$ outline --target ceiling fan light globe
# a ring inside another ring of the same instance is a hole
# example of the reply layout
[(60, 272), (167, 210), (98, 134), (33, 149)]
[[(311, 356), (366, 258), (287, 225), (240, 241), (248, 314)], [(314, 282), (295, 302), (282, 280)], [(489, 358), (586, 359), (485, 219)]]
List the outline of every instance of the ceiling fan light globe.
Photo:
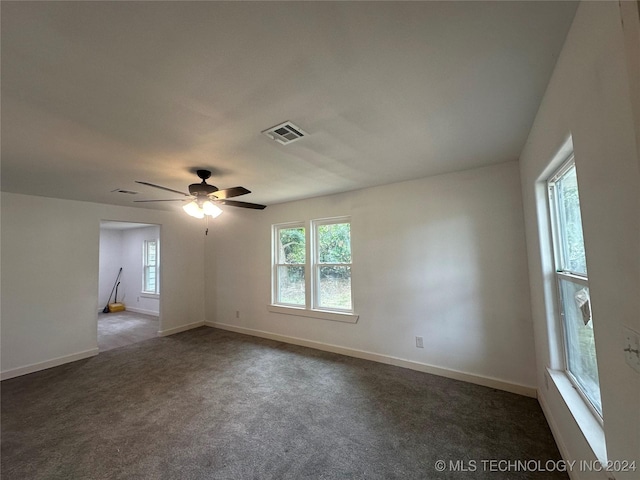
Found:
[(208, 200), (203, 203), (203, 204), (202, 208), (205, 214), (210, 216), (214, 219), (224, 212), (220, 208), (212, 202)]
[(188, 214), (196, 218), (204, 218), (204, 213), (203, 211), (198, 205), (195, 201), (193, 201), (183, 206), (183, 210)]

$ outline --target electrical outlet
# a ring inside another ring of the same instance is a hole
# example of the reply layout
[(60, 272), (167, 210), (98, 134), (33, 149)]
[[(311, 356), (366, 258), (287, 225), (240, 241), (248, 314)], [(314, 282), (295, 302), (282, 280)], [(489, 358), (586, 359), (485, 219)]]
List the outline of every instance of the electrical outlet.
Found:
[(624, 346), (625, 362), (635, 370), (640, 373), (640, 334), (628, 328), (624, 327)]
[(423, 341), (423, 337), (419, 336), (417, 336), (415, 337), (416, 343), (416, 347), (419, 348), (424, 348)]
[(236, 319), (239, 319), (240, 317), (240, 312), (238, 311), (236, 311)]

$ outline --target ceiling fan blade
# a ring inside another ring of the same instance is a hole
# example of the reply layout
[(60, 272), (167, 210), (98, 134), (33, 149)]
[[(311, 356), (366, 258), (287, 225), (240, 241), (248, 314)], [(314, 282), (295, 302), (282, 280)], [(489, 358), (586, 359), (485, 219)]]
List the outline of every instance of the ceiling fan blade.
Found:
[(182, 199), (161, 199), (157, 200), (139, 200), (133, 202), (135, 203), (156, 202), (183, 202), (186, 200)]
[(146, 182), (140, 181), (134, 181), (137, 183), (149, 186), (167, 191), (168, 191), (186, 196), (190, 196), (189, 194), (179, 191), (165, 187)]
[(241, 186), (234, 187), (220, 190), (214, 192), (213, 195), (218, 199), (223, 199), (235, 197), (251, 193), (251, 191)]
[(248, 208), (253, 209), (257, 209), (261, 210), (267, 207), (264, 205), (256, 204), (252, 203), (221, 199), (222, 200), (216, 200), (216, 203), (237, 207)]

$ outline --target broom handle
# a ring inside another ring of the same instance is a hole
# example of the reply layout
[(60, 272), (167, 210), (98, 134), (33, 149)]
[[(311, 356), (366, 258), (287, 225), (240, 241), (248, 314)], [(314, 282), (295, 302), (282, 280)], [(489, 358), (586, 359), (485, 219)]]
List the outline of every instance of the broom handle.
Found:
[(109, 304), (112, 296), (114, 292), (114, 289), (115, 291), (118, 283), (119, 283), (118, 281), (122, 271), (122, 267), (120, 267), (120, 269), (113, 287), (109, 299), (107, 303), (107, 305)]

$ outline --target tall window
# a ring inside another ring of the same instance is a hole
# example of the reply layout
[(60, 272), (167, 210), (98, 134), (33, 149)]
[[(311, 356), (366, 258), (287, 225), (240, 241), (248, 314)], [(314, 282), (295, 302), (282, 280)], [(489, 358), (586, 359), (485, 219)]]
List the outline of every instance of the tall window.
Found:
[(278, 304), (296, 306), (305, 306), (306, 291), (305, 284), (306, 246), (305, 227), (301, 224), (278, 226), (274, 227), (275, 239), (275, 296), (274, 303)]
[(330, 221), (313, 221), (315, 237), (314, 268), (315, 287), (314, 307), (319, 309), (340, 310), (352, 311), (351, 286), (351, 245), (350, 226), (349, 222), (334, 223)]
[(330, 219), (315, 220), (308, 223), (282, 224), (273, 226), (274, 251), (273, 278), (273, 304), (333, 312), (352, 312), (351, 275), (351, 241), (350, 222), (346, 217)]
[(143, 293), (155, 294), (159, 294), (159, 278), (158, 274), (159, 254), (159, 244), (158, 240), (145, 240), (143, 246)]
[(548, 180), (550, 213), (554, 243), (554, 252), (559, 305), (563, 331), (566, 372), (578, 390), (594, 409), (601, 415), (601, 402), (589, 291), (589, 286), (581, 217), (576, 169), (573, 156)]

